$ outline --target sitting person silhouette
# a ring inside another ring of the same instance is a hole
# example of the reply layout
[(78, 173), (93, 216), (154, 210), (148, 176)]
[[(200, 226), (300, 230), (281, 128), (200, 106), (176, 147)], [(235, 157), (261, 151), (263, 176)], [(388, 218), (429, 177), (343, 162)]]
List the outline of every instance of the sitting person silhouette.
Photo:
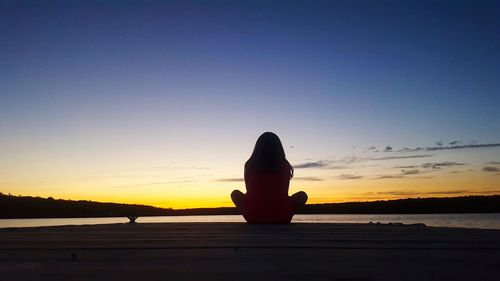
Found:
[(231, 199), (242, 214), (248, 223), (289, 223), (297, 209), (305, 204), (308, 198), (306, 193), (302, 191), (288, 197), (289, 182), (293, 175), (293, 168), (287, 160), (285, 154), (283, 147), (279, 138), (276, 134), (270, 132), (266, 132), (259, 137), (255, 145), (252, 155), (245, 164), (244, 171), (244, 177), (247, 193), (245, 194), (238, 190), (234, 190), (231, 194)]

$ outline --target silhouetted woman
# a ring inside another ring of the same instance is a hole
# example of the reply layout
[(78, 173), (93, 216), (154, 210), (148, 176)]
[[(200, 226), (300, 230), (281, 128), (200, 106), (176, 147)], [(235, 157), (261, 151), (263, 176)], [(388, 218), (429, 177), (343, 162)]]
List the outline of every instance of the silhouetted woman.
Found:
[(293, 168), (286, 159), (284, 150), (280, 140), (276, 134), (270, 132), (266, 132), (259, 137), (255, 145), (252, 155), (245, 164), (244, 176), (247, 193), (245, 194), (238, 190), (234, 190), (231, 195), (231, 199), (242, 214), (248, 223), (290, 223), (296, 209), (304, 205), (308, 198), (306, 193), (301, 191), (288, 197), (289, 182), (293, 175)]

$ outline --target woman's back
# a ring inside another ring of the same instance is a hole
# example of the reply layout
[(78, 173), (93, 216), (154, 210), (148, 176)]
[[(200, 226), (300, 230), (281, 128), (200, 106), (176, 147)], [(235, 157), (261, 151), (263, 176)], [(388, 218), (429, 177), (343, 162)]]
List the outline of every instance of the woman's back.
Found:
[(243, 215), (247, 222), (252, 223), (289, 223), (293, 216), (295, 210), (305, 204), (307, 200), (307, 194), (304, 192), (299, 192), (289, 197), (288, 192), (290, 179), (293, 177), (293, 168), (285, 157), (285, 153), (280, 140), (276, 134), (269, 132), (265, 132), (258, 138), (251, 156), (245, 164), (245, 173), (244, 175), (247, 193), (245, 194), (238, 190), (234, 190), (231, 194), (231, 199)]
[(245, 173), (245, 182), (247, 191), (243, 211), (243, 215), (248, 222), (255, 223), (289, 223), (293, 215), (292, 207), (288, 193), (290, 177), (291, 177), (289, 167), (284, 167), (276, 172), (270, 172), (260, 171), (253, 169), (248, 169)]

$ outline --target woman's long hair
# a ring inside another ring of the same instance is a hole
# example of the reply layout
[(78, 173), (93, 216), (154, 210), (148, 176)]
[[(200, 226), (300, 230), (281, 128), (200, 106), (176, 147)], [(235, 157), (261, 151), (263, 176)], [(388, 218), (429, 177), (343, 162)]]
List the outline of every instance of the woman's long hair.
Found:
[(253, 152), (251, 156), (245, 164), (245, 172), (250, 168), (254, 170), (265, 172), (277, 172), (286, 167), (290, 172), (290, 177), (293, 177), (293, 168), (287, 160), (285, 154), (282, 144), (278, 136), (271, 132), (264, 132), (258, 139), (255, 145)]

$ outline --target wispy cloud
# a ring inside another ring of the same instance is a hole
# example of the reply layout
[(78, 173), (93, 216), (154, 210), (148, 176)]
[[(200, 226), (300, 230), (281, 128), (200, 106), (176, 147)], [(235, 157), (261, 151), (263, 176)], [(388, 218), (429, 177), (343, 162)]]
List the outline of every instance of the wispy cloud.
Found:
[[(323, 161), (309, 162), (297, 165), (299, 169), (300, 168), (321, 167), (325, 167), (341, 169), (348, 168), (347, 165), (358, 163), (373, 161), (396, 160), (406, 159), (423, 158), (435, 156), (432, 154), (423, 154), (421, 155), (396, 155), (381, 157), (363, 157), (351, 156), (345, 157), (338, 159), (331, 159)], [(339, 166), (330, 166), (333, 164), (344, 164)]]
[(244, 181), (244, 178), (220, 178), (222, 179), (217, 179), (214, 181), (219, 182), (240, 182)]
[[(492, 143), (474, 144), (460, 145), (461, 141), (454, 140), (445, 145), (442, 141), (438, 141), (435, 146), (427, 147), (404, 148), (396, 150), (390, 145), (385, 146), (383, 149), (384, 152), (392, 154), (391, 156), (379, 157), (366, 157), (350, 156), (337, 159), (327, 157), (326, 160), (312, 161), (298, 164), (293, 167), (297, 169), (316, 168), (347, 169), (347, 165), (364, 162), (371, 161), (399, 160), (406, 159), (412, 159), (432, 157), (435, 155), (429, 154), (414, 155), (415, 152), (425, 151), (452, 150), (480, 148), (487, 148), (500, 147), (500, 143)], [(465, 163), (447, 162), (442, 162), (440, 163), (425, 163), (423, 168), (429, 168), (438, 169), (446, 166), (465, 165)], [(398, 166), (395, 168), (406, 168), (408, 169), (417, 168), (416, 165)], [(371, 152), (378, 152), (376, 146), (371, 146), (366, 149)], [(499, 165), (500, 161), (493, 161), (486, 163), (490, 165)], [(397, 152), (404, 152), (409, 153), (406, 155), (393, 155)], [(337, 166), (332, 165), (336, 163), (341, 164)]]
[(356, 196), (352, 196), (348, 199), (353, 200), (360, 201), (369, 199), (370, 200), (381, 200), (402, 198), (415, 197), (420, 197), (425, 198), (425, 197), (448, 196), (453, 195), (451, 196), (482, 195), (500, 195), (500, 190), (483, 190), (479, 191), (475, 190), (467, 190), (447, 190), (441, 191), (423, 192), (411, 190), (399, 190), (376, 192), (368, 192), (360, 194)]
[(500, 190), (496, 189), (490, 190), (481, 190), (481, 191), (462, 189), (458, 189), (454, 190), (432, 191), (427, 192), (423, 192), (412, 190), (395, 190), (391, 191), (373, 192), (365, 193), (361, 195), (367, 196), (380, 195), (406, 196), (415, 196), (438, 195), (455, 195), (464, 194), (462, 195), (469, 194), (500, 194)]
[[(420, 168), (429, 169), (440, 169), (444, 167), (460, 166), (467, 165), (466, 163), (462, 163), (446, 161), (444, 162), (431, 162), (418, 165), (394, 166), (396, 167), (393, 168), (403, 169), (402, 173), (407, 175), (412, 174), (416, 174), (420, 172), (420, 173), (422, 172), (415, 168), (417, 168), (422, 167)], [(407, 170), (407, 169), (411, 169), (412, 170)], [(454, 172), (458, 173), (457, 171)]]
[(428, 179), (433, 177), (431, 176), (416, 176), (424, 173), (428, 173), (428, 172), (415, 169), (408, 170), (402, 169), (400, 174), (386, 174), (375, 177), (375, 179), (394, 179), (407, 178), (411, 178), (416, 179), (414, 178), (424, 179)]
[(447, 191), (438, 191), (426, 192), (422, 194), (435, 195), (446, 195), (463, 194), (468, 193), (468, 191), (466, 190), (451, 190)]
[(420, 158), (431, 157), (434, 155), (428, 154), (426, 155), (411, 155), (393, 156), (383, 157), (373, 158), (369, 158), (369, 160), (373, 160), (377, 161), (386, 160), (405, 159)]
[[(344, 165), (331, 165), (337, 161), (331, 160), (320, 160), (318, 161), (314, 161), (302, 163), (294, 165), (294, 169), (300, 169), (315, 168), (319, 168), (336, 169), (334, 170), (342, 169), (346, 169), (350, 168)], [(345, 163), (347, 162), (342, 162)]]
[(396, 166), (393, 168), (404, 169), (412, 169), (420, 167), (421, 166), (415, 165), (409, 165), (405, 166)]
[(500, 168), (496, 167), (486, 166), (485, 168), (484, 166), (482, 170), (486, 172), (500, 172)]
[(323, 181), (323, 179), (322, 178), (312, 177), (293, 177), (293, 180), (304, 181)]
[(397, 152), (407, 153), (423, 151), (425, 149), (420, 147), (412, 148), (403, 147), (402, 149), (397, 150)]
[(500, 143), (492, 143), (490, 144), (478, 144), (462, 145), (446, 146), (430, 147), (426, 147), (426, 151), (443, 150), (460, 149), (475, 148), (494, 147), (500, 147)]
[(459, 166), (466, 165), (466, 163), (461, 163), (455, 162), (445, 161), (443, 162), (425, 163), (421, 165), (423, 169), (424, 168), (440, 169), (444, 167)]
[(421, 172), (417, 169), (413, 169), (415, 170), (403, 170), (401, 171), (403, 175), (413, 175), (418, 174)]
[(412, 191), (386, 191), (382, 192), (378, 192), (375, 194), (382, 195), (389, 195), (406, 196), (413, 196), (419, 194), (418, 192)]
[(485, 148), (500, 147), (500, 143), (493, 143), (477, 144), (459, 145), (460, 141), (451, 141), (449, 146), (445, 146), (442, 142), (438, 142), (437, 141), (436, 146), (421, 148), (423, 147), (407, 148), (403, 148), (399, 150), (396, 151), (398, 152), (409, 152), (428, 151), (449, 150), (469, 149), (476, 148)]
[(212, 169), (210, 167), (200, 166), (173, 166), (175, 167), (170, 167), (170, 169), (175, 170), (208, 170)]
[(324, 161), (316, 161), (314, 162), (308, 162), (295, 165), (294, 166), (295, 169), (315, 168), (319, 168), (328, 166), (329, 164), (328, 162)]
[(351, 174), (342, 174), (338, 176), (338, 178), (344, 180), (359, 179), (363, 178), (363, 176)]
[(381, 175), (375, 178), (378, 179), (389, 179), (404, 178), (404, 176), (399, 174), (397, 175)]
[(336, 170), (348, 169), (351, 167), (346, 166), (342, 166), (336, 165), (334, 166), (328, 166), (326, 167), (327, 169)]
[(472, 192), (470, 193), (483, 194), (500, 194), (500, 190), (484, 190), (486, 191)]

